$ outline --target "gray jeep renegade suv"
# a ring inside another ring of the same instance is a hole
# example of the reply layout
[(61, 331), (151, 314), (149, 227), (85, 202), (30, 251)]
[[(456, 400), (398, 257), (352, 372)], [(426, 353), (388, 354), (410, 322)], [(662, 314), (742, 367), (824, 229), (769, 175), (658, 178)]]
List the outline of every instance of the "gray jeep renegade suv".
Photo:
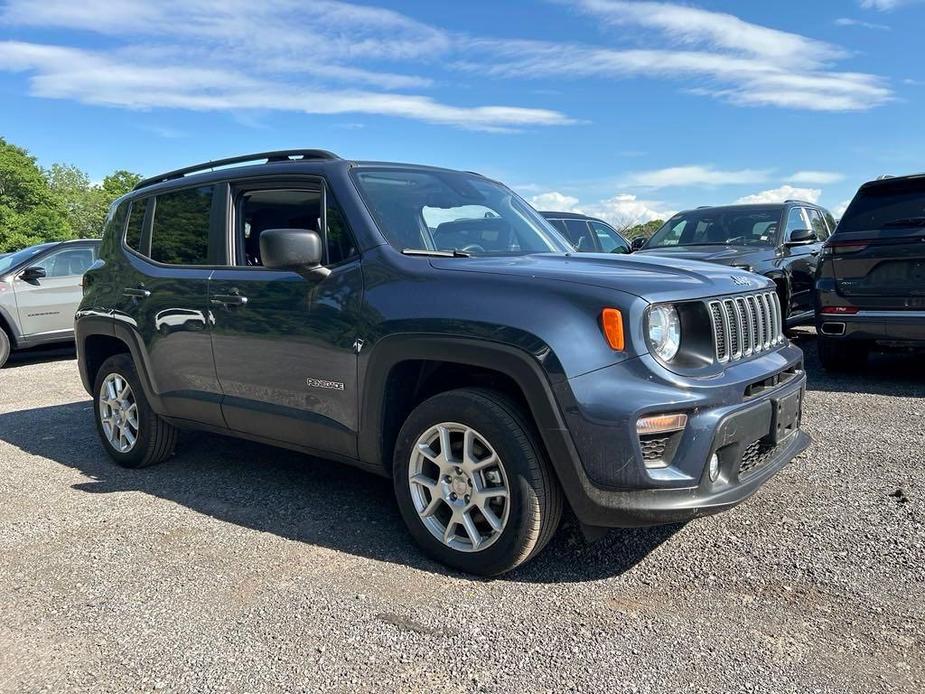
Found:
[(726, 509), (746, 499), (809, 444), (799, 427), (805, 379), (802, 352), (785, 338), (775, 287), (767, 278), (717, 265), (661, 258), (577, 253), (538, 213), (505, 186), (476, 174), (420, 166), (348, 161), (317, 149), (234, 157), (149, 178), (111, 206), (99, 261), (88, 271), (76, 324), (81, 377), (94, 402), (94, 416), (104, 448), (118, 464), (138, 468), (170, 457), (179, 427), (210, 431), (297, 449), (391, 477), (400, 511), (413, 538), (434, 558), (465, 571), (487, 575), (508, 571), (537, 554), (554, 533), (566, 503), (586, 530), (677, 522)]

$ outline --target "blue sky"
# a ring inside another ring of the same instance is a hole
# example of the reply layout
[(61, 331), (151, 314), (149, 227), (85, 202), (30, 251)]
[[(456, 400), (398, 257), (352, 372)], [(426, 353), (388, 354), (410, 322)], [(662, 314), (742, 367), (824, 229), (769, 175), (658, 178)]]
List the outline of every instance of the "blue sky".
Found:
[(30, 149), (44, 166), (59, 161), (77, 164), (97, 180), (116, 167), (151, 173), (221, 156), (287, 147), (323, 147), (350, 158), (412, 161), (478, 171), (505, 181), (539, 206), (581, 210), (627, 224), (695, 205), (801, 197), (817, 200), (837, 213), (860, 183), (881, 174), (925, 170), (925, 53), (921, 41), (925, 8), (923, 0), (819, 0), (658, 2), (609, 0), (509, 0), (340, 2), (333, 0), (164, 0), (148, 2), (129, 0), (8, 0), (0, 5), (0, 136)]

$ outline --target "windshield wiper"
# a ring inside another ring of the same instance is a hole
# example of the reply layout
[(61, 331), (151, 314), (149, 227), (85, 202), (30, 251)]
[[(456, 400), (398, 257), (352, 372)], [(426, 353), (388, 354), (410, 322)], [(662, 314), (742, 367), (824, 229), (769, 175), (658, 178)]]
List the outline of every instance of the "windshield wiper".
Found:
[(893, 220), (882, 224), (883, 227), (908, 227), (925, 226), (925, 216), (921, 216), (917, 217), (912, 217)]
[(471, 257), (470, 253), (458, 249), (454, 249), (447, 251), (439, 250), (417, 249), (406, 248), (402, 250), (403, 255), (418, 256), (443, 257), (458, 258), (464, 258)]

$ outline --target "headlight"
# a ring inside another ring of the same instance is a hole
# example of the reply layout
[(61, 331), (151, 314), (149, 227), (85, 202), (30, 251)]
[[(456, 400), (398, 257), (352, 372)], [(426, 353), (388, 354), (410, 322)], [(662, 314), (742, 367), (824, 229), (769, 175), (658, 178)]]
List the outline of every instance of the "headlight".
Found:
[(663, 361), (670, 362), (675, 356), (679, 350), (681, 338), (681, 330), (680, 319), (677, 311), (672, 304), (650, 306), (646, 320), (646, 330), (650, 347), (653, 353)]

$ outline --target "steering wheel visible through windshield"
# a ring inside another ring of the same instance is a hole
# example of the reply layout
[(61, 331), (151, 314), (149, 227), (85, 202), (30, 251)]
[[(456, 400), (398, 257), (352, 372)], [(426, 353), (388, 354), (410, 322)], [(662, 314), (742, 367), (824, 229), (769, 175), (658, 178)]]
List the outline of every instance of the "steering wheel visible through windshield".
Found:
[(681, 213), (668, 220), (645, 245), (645, 249), (681, 246), (708, 245), (747, 246), (771, 246), (775, 244), (781, 216), (781, 207), (750, 207), (746, 208), (708, 208)]
[(519, 255), (535, 253), (568, 252), (574, 249), (529, 205), (506, 187), (477, 175), (451, 171), (393, 168), (364, 168), (354, 170), (354, 178), (387, 241), (399, 251), (419, 251), (458, 252), (475, 256)]

